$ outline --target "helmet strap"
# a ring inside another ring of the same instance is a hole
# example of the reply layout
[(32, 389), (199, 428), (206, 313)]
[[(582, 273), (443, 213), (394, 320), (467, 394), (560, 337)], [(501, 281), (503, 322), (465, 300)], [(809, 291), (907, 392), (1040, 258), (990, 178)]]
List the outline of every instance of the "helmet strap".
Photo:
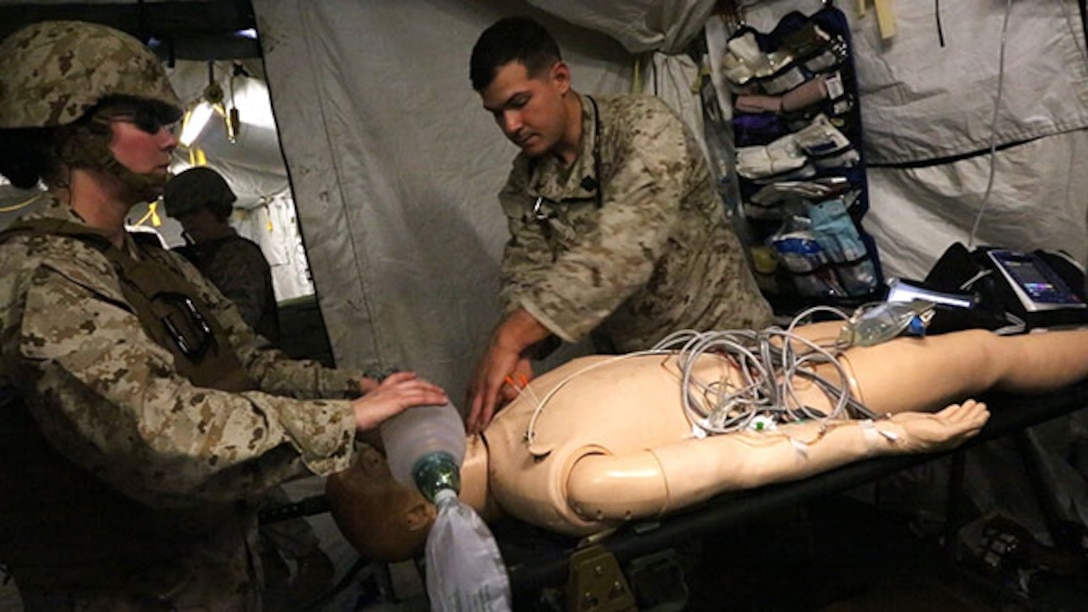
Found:
[(109, 147), (112, 137), (112, 131), (107, 123), (103, 123), (98, 117), (94, 117), (88, 122), (60, 128), (63, 132), (60, 141), (58, 155), (62, 164), (72, 167), (79, 167), (97, 169), (115, 177), (133, 193), (141, 201), (153, 201), (159, 197), (168, 177), (151, 174), (141, 174), (133, 172), (118, 161)]

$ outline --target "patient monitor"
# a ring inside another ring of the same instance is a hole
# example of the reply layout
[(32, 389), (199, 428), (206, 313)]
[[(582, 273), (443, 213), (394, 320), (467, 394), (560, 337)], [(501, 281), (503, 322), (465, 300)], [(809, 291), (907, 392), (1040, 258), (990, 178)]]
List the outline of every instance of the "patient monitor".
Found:
[(927, 289), (972, 297), (977, 302), (968, 309), (974, 314), (958, 316), (967, 322), (954, 328), (977, 327), (996, 329), (1012, 322), (1009, 333), (1034, 329), (1088, 325), (1088, 305), (1084, 293), (1085, 273), (1079, 264), (1063, 253), (1043, 250), (1029, 252), (1000, 247), (981, 247), (969, 252), (962, 244), (957, 243), (950, 246), (936, 263), (922, 285)]
[(1028, 312), (1048, 311), (1066, 309), (1083, 309), (1087, 306), (1049, 264), (1036, 254), (1003, 249), (993, 249), (986, 252), (995, 269), (1016, 297), (1024, 310)]

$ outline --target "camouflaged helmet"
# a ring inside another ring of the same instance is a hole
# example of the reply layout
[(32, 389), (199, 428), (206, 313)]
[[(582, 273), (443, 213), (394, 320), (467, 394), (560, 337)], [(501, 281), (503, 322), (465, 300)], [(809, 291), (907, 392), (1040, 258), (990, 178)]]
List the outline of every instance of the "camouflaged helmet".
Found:
[(177, 217), (203, 206), (209, 209), (217, 218), (224, 219), (230, 215), (236, 196), (221, 175), (211, 168), (201, 166), (191, 168), (175, 176), (167, 182), (163, 197), (167, 215), (171, 217)]
[(167, 78), (161, 63), (151, 50), (130, 35), (106, 26), (78, 21), (44, 21), (22, 28), (0, 42), (0, 128), (59, 127), (75, 121), (104, 97), (116, 95), (136, 97), (162, 102), (180, 110), (182, 106)]

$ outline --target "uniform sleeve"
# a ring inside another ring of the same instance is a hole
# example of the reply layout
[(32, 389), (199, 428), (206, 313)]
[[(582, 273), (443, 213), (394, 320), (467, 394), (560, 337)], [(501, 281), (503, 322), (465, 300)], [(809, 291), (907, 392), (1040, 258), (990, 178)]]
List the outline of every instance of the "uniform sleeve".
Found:
[(677, 223), (685, 186), (685, 171), (691, 154), (679, 122), (669, 115), (667, 120), (660, 118), (624, 128), (629, 134), (603, 166), (612, 166), (612, 172), (605, 175), (602, 204), (597, 221), (578, 237), (576, 243), (559, 257), (546, 276), (535, 279), (532, 287), (521, 295), (521, 305), (552, 331), (567, 341), (576, 341), (597, 326), (628, 298), (647, 284), (660, 257), (664, 254), (673, 226)]
[(153, 505), (169, 506), (202, 501), (227, 501), (256, 495), (305, 469), (322, 475), (348, 467), (354, 436), (354, 417), (348, 401), (298, 400), (260, 392), (231, 393), (195, 387), (175, 371), (171, 354), (146, 336), (137, 317), (126, 306), (67, 276), (57, 268), (42, 266), (35, 271), (27, 289), (18, 342), (21, 363), (36, 380), (35, 394), (46, 401), (30, 403), (44, 434), (60, 453), (132, 497)]
[(254, 246), (240, 240), (232, 240), (226, 242), (211, 260), (205, 274), (224, 295), (235, 304), (243, 320), (251, 327), (255, 328), (263, 313), (265, 306), (265, 296), (268, 295), (270, 279), (267, 262), (259, 249)]
[(504, 314), (520, 306), (521, 297), (543, 278), (553, 262), (550, 248), (544, 236), (541, 224), (526, 217), (526, 203), (531, 199), (527, 191), (527, 172), (519, 159), (499, 197), (500, 203), (507, 218), (510, 236), (505, 246), (500, 272), (501, 278), (500, 297)]
[(248, 373), (266, 392), (301, 399), (340, 399), (356, 397), (359, 393), (358, 384), (363, 372), (349, 369), (328, 368), (313, 360), (293, 360), (281, 351), (268, 346), (243, 319), (236, 303), (229, 299), (211, 282), (186, 260), (175, 253), (167, 253), (171, 263), (198, 291), (202, 299), (210, 308), (227, 333), (231, 343)]

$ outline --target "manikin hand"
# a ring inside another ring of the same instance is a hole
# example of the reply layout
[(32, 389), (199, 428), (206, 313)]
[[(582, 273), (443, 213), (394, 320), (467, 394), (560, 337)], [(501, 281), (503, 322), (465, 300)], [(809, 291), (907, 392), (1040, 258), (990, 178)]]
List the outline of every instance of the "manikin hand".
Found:
[(887, 420), (898, 427), (890, 428), (878, 422), (875, 426), (883, 431), (890, 431), (898, 436), (894, 445), (908, 452), (933, 452), (949, 449), (957, 446), (978, 433), (990, 416), (985, 404), (972, 400), (968, 400), (961, 404), (953, 404), (935, 413), (905, 412), (893, 415)]
[(373, 429), (385, 420), (410, 407), (428, 405), (441, 405), (450, 401), (442, 388), (420, 378), (413, 372), (398, 372), (387, 377), (372, 390), (361, 397), (352, 401), (357, 428), (362, 431)]

